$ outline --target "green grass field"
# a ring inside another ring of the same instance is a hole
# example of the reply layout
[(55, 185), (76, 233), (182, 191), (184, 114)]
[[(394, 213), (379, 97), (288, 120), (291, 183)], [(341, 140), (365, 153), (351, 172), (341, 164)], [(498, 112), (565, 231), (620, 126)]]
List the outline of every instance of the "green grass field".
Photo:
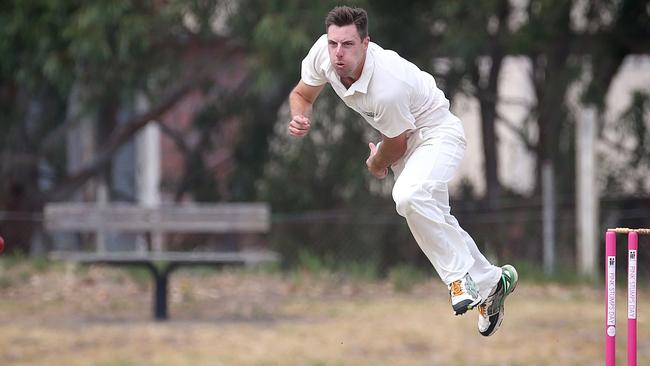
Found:
[[(151, 290), (149, 281), (141, 272), (102, 267), (68, 267), (61, 265), (35, 265), (27, 262), (10, 264), (0, 263), (0, 365), (94, 365), (98, 366), (181, 365), (311, 366), (490, 365), (603, 365), (603, 310), (601, 286), (569, 285), (527, 281), (525, 272), (515, 294), (507, 302), (505, 322), (499, 332), (490, 338), (481, 337), (476, 330), (476, 312), (460, 317), (453, 316), (445, 287), (436, 279), (420, 281), (407, 291), (395, 291), (395, 282), (353, 279), (330, 273), (297, 272), (290, 274), (256, 271), (180, 271), (171, 276), (170, 299), (170, 322), (151, 322)], [(644, 304), (650, 292), (643, 290), (639, 296), (639, 365), (650, 365), (650, 303)], [(620, 291), (618, 302), (619, 363), (625, 363), (625, 294)]]

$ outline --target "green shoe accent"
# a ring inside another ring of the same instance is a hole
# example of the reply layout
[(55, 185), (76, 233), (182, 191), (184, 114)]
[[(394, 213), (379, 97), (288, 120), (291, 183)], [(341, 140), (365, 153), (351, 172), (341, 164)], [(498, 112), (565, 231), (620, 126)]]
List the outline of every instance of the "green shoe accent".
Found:
[(502, 279), (504, 287), (504, 298), (515, 290), (516, 286), (518, 282), (518, 274), (515, 268), (511, 265), (503, 265), (502, 268)]
[(479, 310), (478, 329), (480, 334), (487, 337), (493, 335), (500, 327), (503, 321), (505, 314), (505, 298), (514, 291), (518, 282), (518, 274), (515, 268), (511, 265), (505, 265), (501, 267), (502, 269), (501, 280), (494, 291), (483, 304), (479, 305)]

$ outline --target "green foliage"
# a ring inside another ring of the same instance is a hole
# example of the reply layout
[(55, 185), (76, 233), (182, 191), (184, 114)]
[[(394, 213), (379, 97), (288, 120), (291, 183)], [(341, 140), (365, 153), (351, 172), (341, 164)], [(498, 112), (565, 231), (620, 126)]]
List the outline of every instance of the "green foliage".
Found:
[(356, 261), (348, 259), (337, 259), (333, 254), (325, 255), (321, 255), (304, 248), (298, 250), (298, 257), (297, 262), (292, 269), (295, 275), (300, 276), (305, 273), (319, 277), (327, 277), (334, 276), (356, 281), (377, 281), (380, 277), (379, 267), (377, 261), (370, 258)]
[(432, 21), (432, 15), (435, 14), (434, 7), (437, 1), (425, 0), (408, 1), (408, 6), (401, 2), (388, 0), (369, 1), (365, 8), (368, 12), (369, 18), (369, 31), (371, 40), (376, 42), (386, 49), (391, 49), (418, 65), (421, 69), (428, 70), (431, 63), (431, 57), (436, 45), (431, 43), (430, 32)]
[[(262, 180), (259, 186), (262, 198), (271, 202), (274, 207), (282, 207), (284, 211), (308, 210), (346, 206), (357, 200), (366, 200), (371, 197), (367, 189), (367, 182), (370, 177), (365, 168), (365, 159), (367, 155), (367, 143), (368, 139), (377, 140), (378, 136), (357, 116), (340, 104), (330, 89), (323, 92), (315, 106), (312, 118), (312, 126), (310, 132), (305, 138), (295, 139), (287, 135), (286, 130), (288, 115), (276, 122), (275, 134), (270, 144), (270, 158)], [(286, 189), (287, 178), (291, 177), (291, 189)]]
[(31, 263), (35, 271), (40, 272), (44, 272), (49, 269), (52, 264), (52, 262), (45, 257), (37, 257), (31, 259)]
[(298, 253), (298, 261), (297, 268), (303, 271), (306, 271), (313, 274), (321, 274), (326, 273), (331, 271), (334, 265), (333, 261), (330, 256), (330, 258), (324, 258), (320, 256), (315, 255), (307, 250), (300, 250)]
[(143, 287), (149, 286), (152, 282), (152, 275), (149, 269), (142, 267), (138, 267), (128, 266), (123, 268), (128, 277), (135, 282), (138, 286)]
[[(442, 54), (451, 55), (472, 61), (480, 53), (485, 50), (487, 40), (492, 32), (488, 32), (488, 25), (490, 18), (494, 16), (495, 11), (498, 1), (492, 0), (488, 1), (475, 2), (467, 1), (443, 2), (436, 2), (431, 12), (432, 19), (431, 23), (436, 24), (435, 32), (441, 36), (441, 41), (437, 46)], [(468, 28), (468, 24), (473, 25)]]
[(67, 16), (76, 6), (68, 2), (50, 1), (22, 1), (16, 0), (7, 2), (0, 10), (0, 52), (3, 56), (0, 62), (0, 80), (6, 80), (15, 75), (16, 81), (27, 83), (33, 87), (38, 80), (35, 75), (54, 77), (65, 74), (64, 70), (70, 62), (68, 55), (56, 51), (67, 46), (65, 40), (60, 37), (60, 31), (68, 22)]
[(388, 273), (388, 280), (392, 285), (394, 290), (398, 292), (410, 292), (414, 286), (427, 280), (430, 277), (420, 269), (411, 265), (405, 264), (401, 264), (391, 268)]
[[(162, 60), (159, 52), (158, 57), (152, 57), (153, 46), (169, 34), (162, 32), (176, 16), (168, 16), (163, 12), (152, 18), (157, 10), (150, 4), (129, 1), (117, 2), (101, 0), (88, 2), (72, 1), (22, 1), (16, 0), (0, 9), (0, 53), (4, 55), (0, 64), (0, 74), (6, 78), (15, 75), (17, 81), (34, 87), (43, 81), (55, 85), (60, 92), (66, 92), (79, 72), (96, 82), (100, 81), (130, 85), (135, 82), (140, 73)], [(136, 60), (148, 58), (146, 66)]]
[(15, 255), (3, 255), (0, 258), (0, 271), (5, 269), (9, 270), (15, 268), (22, 268), (30, 272), (44, 272), (50, 269), (55, 266), (59, 265), (49, 260), (45, 257), (37, 257), (33, 258), (27, 257), (22, 254), (17, 254)]
[(19, 265), (25, 262), (28, 259), (22, 254), (18, 254), (16, 255), (2, 255), (2, 257), (0, 257), (0, 270), (5, 269), (10, 269)]
[(344, 262), (337, 267), (341, 268), (339, 270), (343, 275), (352, 280), (359, 281), (377, 281), (380, 277), (380, 269), (377, 260), (367, 259), (362, 261), (348, 261)]
[(561, 266), (555, 270), (552, 274), (547, 274), (539, 264), (528, 261), (518, 261), (515, 265), (519, 274), (520, 278), (524, 278), (527, 282), (536, 283), (553, 283), (577, 285), (582, 284), (594, 284), (594, 280), (581, 277), (578, 275), (573, 267)]

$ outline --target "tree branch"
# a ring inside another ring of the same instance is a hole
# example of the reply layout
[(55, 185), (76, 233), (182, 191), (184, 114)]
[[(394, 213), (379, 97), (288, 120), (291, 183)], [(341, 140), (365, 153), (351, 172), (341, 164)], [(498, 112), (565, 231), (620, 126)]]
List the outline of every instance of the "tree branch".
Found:
[(158, 118), (173, 107), (186, 95), (204, 79), (200, 77), (196, 77), (185, 82), (176, 88), (166, 96), (162, 98), (160, 102), (145, 113), (134, 117), (120, 128), (116, 129), (109, 138), (106, 144), (101, 147), (92, 161), (87, 164), (78, 171), (65, 178), (53, 188), (43, 194), (46, 200), (58, 200), (70, 194), (88, 180), (97, 174), (111, 159), (116, 150), (129, 140), (143, 127), (148, 123)]
[(500, 122), (512, 132), (518, 136), (523, 143), (527, 150), (534, 152), (536, 147), (530, 140), (527, 135), (525, 129), (517, 126), (511, 121), (504, 117), (503, 114), (497, 112), (497, 117)]

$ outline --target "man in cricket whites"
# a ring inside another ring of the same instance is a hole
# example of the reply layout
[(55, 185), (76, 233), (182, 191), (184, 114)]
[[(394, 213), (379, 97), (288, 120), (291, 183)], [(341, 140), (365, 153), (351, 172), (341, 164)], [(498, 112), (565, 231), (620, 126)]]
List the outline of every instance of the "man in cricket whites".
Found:
[(389, 166), (396, 178), (392, 193), (397, 212), (405, 218), (414, 237), (442, 280), (448, 286), (453, 312), (459, 316), (474, 308), (478, 309), (478, 331), (486, 337), (498, 331), (504, 316), (504, 301), (516, 287), (518, 276), (514, 266), (495, 267), (482, 255), (473, 239), (460, 226), (456, 219), (450, 212), (448, 184), (456, 172), (463, 157), (466, 145), (463, 127), (460, 120), (449, 111), (449, 101), (437, 86), (433, 77), (410, 62), (370, 41), (367, 14), (364, 9), (341, 6), (331, 10), (325, 20), (326, 33), (318, 39), (302, 62), (301, 79), (289, 95), (291, 117), (287, 130), (292, 137), (303, 137), (309, 132), (312, 106), (325, 85), (329, 83), (345, 104), (360, 114), (370, 125), (381, 133), (383, 139), (377, 144), (369, 143), (369, 155), (366, 161), (367, 168), (378, 179), (386, 178)]

